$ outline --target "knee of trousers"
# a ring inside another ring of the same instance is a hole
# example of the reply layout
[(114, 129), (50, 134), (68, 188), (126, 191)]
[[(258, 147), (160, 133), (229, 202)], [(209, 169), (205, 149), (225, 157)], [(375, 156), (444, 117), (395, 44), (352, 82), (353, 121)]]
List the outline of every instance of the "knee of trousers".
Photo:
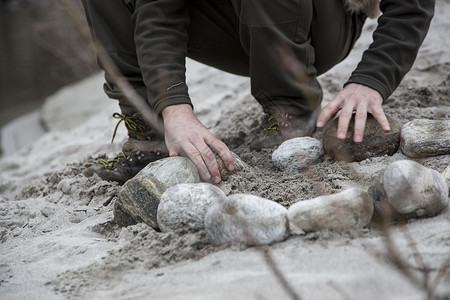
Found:
[(284, 0), (280, 1), (268, 0), (231, 0), (235, 8), (241, 24), (245, 24), (249, 26), (253, 26), (257, 27), (262, 26), (266, 26), (296, 22), (305, 18), (305, 15), (309, 15), (306, 19), (312, 19), (312, 0)]

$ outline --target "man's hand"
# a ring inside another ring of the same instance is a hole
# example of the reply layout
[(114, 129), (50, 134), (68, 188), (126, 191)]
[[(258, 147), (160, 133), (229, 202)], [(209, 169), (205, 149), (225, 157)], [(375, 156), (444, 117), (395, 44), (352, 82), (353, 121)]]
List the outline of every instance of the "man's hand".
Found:
[(390, 127), (387, 119), (383, 111), (382, 106), (383, 101), (381, 95), (376, 90), (360, 84), (351, 83), (345, 86), (332, 100), (332, 101), (323, 108), (317, 120), (317, 127), (323, 127), (327, 121), (331, 118), (341, 109), (338, 124), (337, 137), (340, 139), (345, 139), (350, 121), (355, 110), (356, 114), (355, 117), (354, 136), (354, 142), (361, 142), (363, 139), (364, 131), (367, 117), (367, 113), (371, 113), (381, 126), (384, 131), (389, 131)]
[(216, 152), (223, 160), (227, 169), (231, 171), (234, 169), (234, 165), (231, 153), (227, 146), (206, 129), (197, 118), (193, 112), (192, 107), (187, 103), (165, 107), (162, 112), (165, 130), (165, 140), (170, 156), (176, 156), (180, 155), (188, 157), (196, 166), (199, 172), (201, 178), (205, 181), (211, 181), (215, 183), (219, 183), (221, 179), (214, 152)]

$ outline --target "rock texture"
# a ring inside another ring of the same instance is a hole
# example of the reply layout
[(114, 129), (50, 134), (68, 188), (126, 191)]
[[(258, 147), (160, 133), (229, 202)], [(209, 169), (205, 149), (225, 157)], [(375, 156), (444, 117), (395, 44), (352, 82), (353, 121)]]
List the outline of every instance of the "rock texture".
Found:
[(369, 195), (374, 199), (375, 209), (378, 214), (390, 218), (392, 209), (404, 219), (413, 218), (431, 217), (437, 215), (448, 206), (448, 188), (442, 175), (434, 170), (425, 167), (413, 161), (407, 160), (401, 160), (393, 163), (388, 166), (374, 182), (368, 190)]
[(300, 170), (320, 160), (323, 156), (323, 148), (322, 144), (319, 140), (309, 137), (299, 137), (288, 140), (284, 142), (273, 152), (272, 156), (272, 160), (277, 167), (281, 170), (289, 170), (296, 169)]
[(116, 223), (120, 226), (126, 226), (140, 222), (144, 222), (153, 228), (158, 229), (157, 216), (157, 211), (159, 203), (163, 193), (170, 187), (182, 183), (196, 183), (200, 182), (199, 176), (196, 167), (189, 159), (181, 157), (170, 157), (158, 161), (152, 162), (139, 172), (136, 176), (129, 180), (123, 185), (119, 194), (119, 198), (114, 205), (114, 215)]
[(366, 191), (358, 188), (351, 188), (337, 194), (322, 196), (309, 200), (297, 202), (288, 209), (288, 217), (291, 233), (296, 234), (301, 234), (305, 232), (317, 231), (326, 229), (330, 230), (339, 231), (362, 228), (368, 225), (373, 215), (373, 205), (372, 200), (369, 196)]
[(190, 160), (184, 157), (178, 156), (173, 157), (169, 157), (164, 159), (158, 160), (149, 164), (139, 172), (136, 176), (141, 176), (152, 175), (167, 186), (169, 187), (177, 184), (184, 183), (193, 183), (200, 182), (200, 178), (196, 167)]
[(160, 228), (163, 232), (174, 231), (199, 230), (204, 228), (204, 219), (208, 208), (215, 203), (225, 200), (226, 196), (219, 188), (211, 184), (205, 183), (193, 183), (189, 184), (181, 184), (171, 187), (165, 191), (161, 198), (157, 213), (157, 220)]
[(450, 196), (450, 165), (444, 170), (443, 174), (442, 174), (446, 182), (448, 187), (449, 194)]
[(157, 219), (157, 209), (162, 195), (167, 187), (152, 175), (148, 174), (148, 175), (136, 177), (126, 182), (119, 193), (119, 201), (116, 200), (114, 212), (120, 215), (114, 217), (119, 226), (131, 225), (134, 221), (138, 223), (143, 222), (154, 228), (158, 228)]
[(389, 116), (387, 116), (391, 130), (388, 132), (384, 132), (376, 120), (372, 115), (368, 114), (363, 141), (359, 143), (353, 142), (354, 122), (354, 115), (350, 123), (346, 137), (343, 141), (337, 138), (337, 133), (338, 119), (336, 118), (331, 121), (325, 126), (323, 138), (323, 144), (325, 151), (333, 160), (350, 162), (357, 161), (361, 161), (368, 158), (385, 155), (392, 155), (397, 152), (400, 144), (400, 135), (401, 125), (395, 120)]
[(222, 159), (216, 154), (216, 160), (219, 168), (220, 174), (222, 180), (226, 181), (230, 175), (234, 174), (246, 168), (246, 164), (242, 161), (240, 157), (233, 152), (231, 152), (234, 163), (234, 167), (235, 167), (233, 171), (229, 171), (226, 167)]
[(418, 158), (450, 154), (450, 120), (439, 120), (417, 119), (405, 124), (401, 131), (401, 150), (406, 155), (413, 158)]
[(282, 241), (288, 237), (289, 233), (287, 222), (287, 209), (275, 202), (252, 195), (237, 194), (228, 197), (214, 205), (207, 211), (205, 218), (205, 227), (208, 238), (214, 244), (243, 243), (247, 245), (264, 245)]

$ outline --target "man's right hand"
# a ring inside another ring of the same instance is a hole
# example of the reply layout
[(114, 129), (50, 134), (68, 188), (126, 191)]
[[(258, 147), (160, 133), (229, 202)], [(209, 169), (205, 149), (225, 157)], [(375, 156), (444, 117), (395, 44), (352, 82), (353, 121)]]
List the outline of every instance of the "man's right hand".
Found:
[(232, 171), (234, 168), (234, 163), (230, 151), (226, 145), (206, 129), (202, 123), (198, 120), (189, 104), (180, 104), (167, 107), (163, 109), (162, 114), (165, 131), (165, 140), (170, 156), (176, 156), (180, 155), (189, 158), (196, 166), (202, 180), (217, 183), (221, 182), (220, 174), (214, 152), (220, 156), (228, 170)]

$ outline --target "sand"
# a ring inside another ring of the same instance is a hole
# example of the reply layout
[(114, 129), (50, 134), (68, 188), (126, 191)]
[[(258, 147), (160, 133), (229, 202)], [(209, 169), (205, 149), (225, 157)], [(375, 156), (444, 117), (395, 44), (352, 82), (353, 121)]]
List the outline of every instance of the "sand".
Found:
[[(97, 158), (106, 155), (110, 157), (119, 150), (126, 133), (122, 126), (114, 143), (109, 143), (116, 121), (110, 117), (118, 108), (114, 101), (107, 100), (101, 89), (102, 75), (98, 74), (62, 90), (48, 99), (38, 113), (48, 131), (31, 144), (0, 160), (0, 299), (291, 299), (292, 295), (275, 274), (278, 269), (293, 291), (302, 299), (426, 299), (426, 293), (419, 283), (410, 281), (391, 261), (385, 237), (375, 226), (359, 231), (341, 233), (325, 232), (290, 237), (287, 241), (261, 248), (238, 245), (218, 247), (209, 244), (203, 232), (185, 234), (159, 233), (142, 223), (122, 229), (113, 223), (112, 207), (120, 188), (117, 184), (103, 181), (97, 177), (85, 178), (82, 173), (83, 169)], [(372, 180), (391, 162), (408, 158), (400, 152), (391, 157), (377, 157), (357, 163), (334, 162), (328, 158), (304, 171), (278, 171), (271, 161), (271, 152), (251, 152), (247, 146), (258, 129), (260, 109), (249, 93), (249, 82), (247, 78), (230, 75), (188, 60), (188, 83), (198, 116), (207, 127), (221, 135), (230, 146), (252, 169), (234, 175), (220, 186), (227, 194), (249, 193), (270, 199), (288, 207), (293, 203), (356, 186), (366, 189)], [(450, 41), (448, 37), (450, 2), (442, 0), (437, 3), (436, 14), (429, 34), (411, 71), (385, 105), (385, 111), (403, 124), (415, 118), (446, 119), (450, 118)], [(391, 229), (395, 247), (411, 272), (422, 282), (437, 280), (432, 292), (446, 300), (450, 295), (450, 213), (448, 209), (437, 217), (410, 221), (405, 226), (395, 225)], [(321, 77), (326, 103), (345, 81), (370, 41), (375, 22), (369, 21), (351, 56)], [(415, 160), (441, 173), (450, 163), (450, 154)], [(26, 128), (16, 127), (17, 133)], [(315, 137), (322, 137), (319, 130)]]

